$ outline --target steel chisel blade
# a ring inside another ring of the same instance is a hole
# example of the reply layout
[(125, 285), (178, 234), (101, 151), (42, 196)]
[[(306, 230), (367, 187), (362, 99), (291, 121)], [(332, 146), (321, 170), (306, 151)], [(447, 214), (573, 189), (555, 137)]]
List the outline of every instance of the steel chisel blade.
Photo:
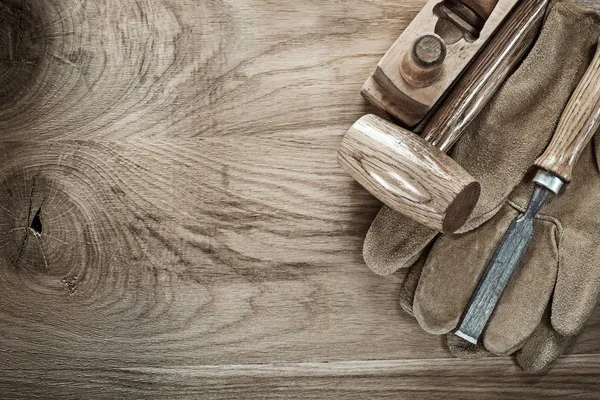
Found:
[(527, 211), (512, 222), (487, 266), (463, 317), (460, 327), (454, 334), (472, 343), (477, 344), (506, 287), (521, 261), (533, 238), (535, 217), (550, 195), (550, 191), (537, 185)]

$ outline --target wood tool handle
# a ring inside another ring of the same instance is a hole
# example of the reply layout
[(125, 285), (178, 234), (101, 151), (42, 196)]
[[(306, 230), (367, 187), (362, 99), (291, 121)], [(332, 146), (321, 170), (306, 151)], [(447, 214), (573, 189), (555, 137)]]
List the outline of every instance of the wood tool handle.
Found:
[(427, 34), (418, 38), (414, 43), (412, 49), (405, 54), (400, 65), (400, 72), (405, 81), (414, 87), (425, 87), (429, 86), (435, 82), (441, 77), (447, 52), (446, 46), (442, 38), (434, 34)]
[(521, 60), (536, 38), (542, 23), (549, 0), (524, 0), (517, 7), (453, 89), (426, 127), (423, 136), (426, 140), (444, 152), (448, 152), (462, 135), (465, 129), (474, 119), (497, 91), (514, 68)]
[(453, 233), (463, 225), (476, 205), (480, 192), (480, 185), (464, 169), (448, 156), (432, 146), (419, 136), (374, 115), (365, 115), (352, 126), (343, 139), (338, 152), (338, 162), (350, 175), (372, 194), (391, 208), (433, 229), (447, 233)]
[(582, 153), (600, 126), (600, 46), (598, 46), (594, 57), (584, 76), (576, 89), (563, 113), (555, 134), (550, 144), (546, 150), (535, 162), (536, 166), (557, 176), (567, 183), (572, 180), (574, 167)]
[(499, 0), (460, 0), (460, 2), (474, 12), (478, 17), (484, 21), (488, 19), (494, 10)]

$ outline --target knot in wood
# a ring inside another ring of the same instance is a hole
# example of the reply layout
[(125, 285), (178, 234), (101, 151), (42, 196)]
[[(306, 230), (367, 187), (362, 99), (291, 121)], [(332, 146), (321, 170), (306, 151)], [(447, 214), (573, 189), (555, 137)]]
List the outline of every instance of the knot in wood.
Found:
[(77, 292), (77, 287), (87, 270), (95, 268), (94, 250), (87, 243), (95, 243), (93, 217), (90, 209), (83, 206), (85, 198), (89, 198), (89, 194), (77, 192), (75, 182), (64, 179), (59, 175), (46, 175), (37, 168), (16, 168), (5, 172), (4, 179), (0, 186), (0, 265), (4, 276), (12, 276), (20, 286), (26, 286), (31, 289), (73, 294)]

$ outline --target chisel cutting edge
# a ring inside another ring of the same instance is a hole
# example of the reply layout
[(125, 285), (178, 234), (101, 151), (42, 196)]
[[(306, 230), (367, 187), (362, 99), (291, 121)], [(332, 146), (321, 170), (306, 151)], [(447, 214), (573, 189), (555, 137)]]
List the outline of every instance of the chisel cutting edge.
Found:
[(534, 234), (534, 221), (539, 212), (552, 196), (558, 194), (563, 186), (571, 182), (574, 166), (600, 125), (600, 48), (599, 46), (592, 62), (571, 98), (563, 113), (552, 141), (544, 153), (534, 163), (540, 169), (534, 180), (535, 185), (531, 199), (525, 212), (512, 222), (490, 260), (471, 298), (456, 335), (474, 344), (478, 343), (504, 291), (530, 244)]

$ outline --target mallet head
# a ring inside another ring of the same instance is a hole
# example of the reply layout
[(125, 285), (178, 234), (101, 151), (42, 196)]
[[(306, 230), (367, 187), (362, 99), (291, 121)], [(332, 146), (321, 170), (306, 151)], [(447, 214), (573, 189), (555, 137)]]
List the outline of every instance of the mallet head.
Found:
[(356, 180), (370, 192), (389, 207), (433, 229), (446, 233), (452, 233), (459, 229), (467, 220), (478, 201), (481, 189), (479, 183), (455, 161), (417, 135), (374, 115), (366, 115), (357, 121), (345, 135), (338, 153), (338, 160), (341, 166)]

